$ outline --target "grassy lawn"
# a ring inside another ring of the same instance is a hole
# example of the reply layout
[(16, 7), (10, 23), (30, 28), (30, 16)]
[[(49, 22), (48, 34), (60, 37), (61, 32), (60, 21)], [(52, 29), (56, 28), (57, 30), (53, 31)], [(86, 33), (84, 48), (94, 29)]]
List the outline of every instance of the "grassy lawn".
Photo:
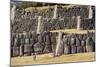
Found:
[[(49, 32), (61, 32), (59, 31), (66, 33), (73, 33), (82, 34), (87, 33), (87, 30), (82, 30), (72, 29), (65, 29), (61, 30), (54, 30)], [(90, 32), (95, 32), (95, 30), (88, 30)]]
[(95, 53), (93, 52), (91, 53), (81, 53), (75, 54), (63, 55), (58, 57), (54, 57), (53, 58), (52, 53), (48, 54), (38, 55), (37, 56), (36, 60), (33, 60), (33, 56), (27, 56), (19, 57), (15, 57), (11, 58), (11, 66), (22, 65), (31, 65), (44, 64), (48, 64), (61, 63), (65, 63), (69, 62), (67, 63), (72, 62), (76, 62), (89, 61), (95, 61)]

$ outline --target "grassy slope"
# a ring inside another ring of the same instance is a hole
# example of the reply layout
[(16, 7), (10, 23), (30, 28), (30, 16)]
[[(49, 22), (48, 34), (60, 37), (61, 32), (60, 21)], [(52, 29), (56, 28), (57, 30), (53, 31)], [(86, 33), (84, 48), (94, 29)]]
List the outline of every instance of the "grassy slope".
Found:
[(89, 61), (94, 61), (95, 59), (95, 53), (85, 53), (73, 54), (67, 55), (63, 55), (59, 57), (56, 57), (54, 58), (51, 53), (50, 54), (38, 55), (36, 59), (37, 60), (33, 60), (33, 56), (30, 56), (18, 57), (11, 58), (11, 64), (12, 66), (19, 65), (26, 65), (39, 64), (46, 64), (59, 63), (72, 62), (76, 62)]

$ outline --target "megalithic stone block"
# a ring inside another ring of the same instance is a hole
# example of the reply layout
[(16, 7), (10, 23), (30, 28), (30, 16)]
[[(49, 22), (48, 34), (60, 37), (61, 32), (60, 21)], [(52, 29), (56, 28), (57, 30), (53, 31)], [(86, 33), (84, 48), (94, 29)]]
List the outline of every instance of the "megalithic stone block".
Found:
[(27, 35), (27, 32), (23, 31), (22, 35), (23, 33), (23, 36), (25, 36)]
[(54, 10), (53, 19), (56, 19), (57, 17), (57, 5), (55, 5)]
[(70, 52), (70, 46), (69, 46), (66, 44), (64, 44), (64, 54), (69, 54)]
[(14, 21), (16, 10), (16, 5), (13, 5), (12, 9), (11, 10), (11, 22), (14, 23)]
[(80, 16), (77, 16), (77, 30), (81, 29), (80, 28), (80, 23), (81, 21)]
[(93, 11), (91, 6), (89, 6), (89, 13), (88, 18), (91, 19), (92, 19)]
[(24, 47), (24, 51), (25, 55), (24, 53), (25, 56), (30, 56), (31, 54), (32, 49), (30, 48), (33, 47), (29, 44), (25, 44)]
[(20, 56), (23, 56), (24, 55), (24, 51), (22, 50), (24, 50), (24, 46), (22, 45), (20, 45)]
[(38, 16), (38, 23), (37, 30), (37, 34), (40, 34), (41, 24), (41, 20), (42, 16)]
[(63, 47), (62, 42), (62, 32), (59, 32), (57, 42), (55, 53), (56, 56), (58, 56), (62, 54)]
[(14, 46), (13, 49), (13, 56), (16, 57), (14, 56), (19, 56), (19, 51), (20, 53), (19, 48), (20, 47)]
[(71, 48), (71, 53), (74, 54), (77, 52), (77, 49), (75, 45), (72, 45)]
[(83, 50), (82, 46), (77, 46), (77, 53), (82, 53), (83, 51)]

